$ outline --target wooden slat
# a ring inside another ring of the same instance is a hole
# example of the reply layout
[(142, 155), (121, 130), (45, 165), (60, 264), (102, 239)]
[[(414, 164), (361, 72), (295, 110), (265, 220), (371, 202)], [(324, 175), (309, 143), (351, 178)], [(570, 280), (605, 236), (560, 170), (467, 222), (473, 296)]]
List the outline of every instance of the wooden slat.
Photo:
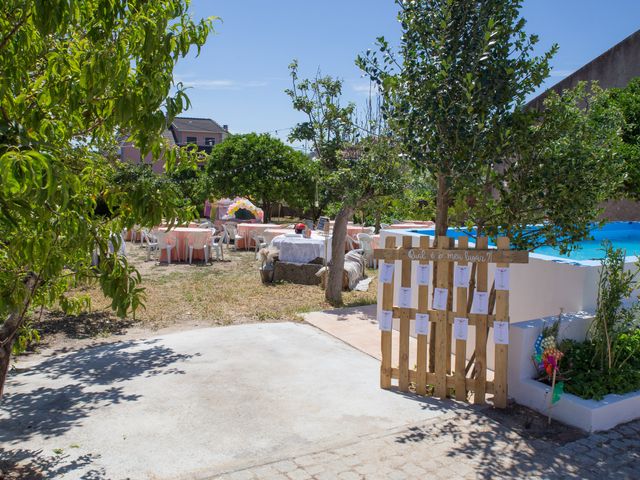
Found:
[(409, 249), (378, 249), (374, 250), (374, 258), (384, 260), (402, 260), (406, 259), (415, 260), (448, 261), (450, 262), (467, 261), (480, 264), (487, 263), (528, 263), (529, 257), (529, 253), (525, 251), (503, 250), (489, 249), (486, 241), (484, 247), (476, 245), (477, 249), (469, 249), (457, 251), (444, 248), (440, 245), (438, 248), (430, 249), (413, 248)]
[[(448, 284), (447, 288), (450, 293), (448, 297), (447, 307), (447, 311), (453, 311), (454, 289), (454, 265), (452, 262), (448, 269)], [(446, 344), (447, 348), (447, 353), (446, 357), (447, 363), (447, 373), (452, 374), (452, 324), (447, 322), (447, 328), (446, 330), (447, 340)], [(455, 249), (455, 238), (449, 238), (449, 249)]]
[[(417, 372), (416, 389), (416, 393), (420, 395), (426, 395), (427, 350), (427, 335), (416, 335), (417, 339), (417, 357), (416, 368)], [(417, 313), (428, 313), (429, 286), (418, 286), (418, 304)], [(423, 249), (429, 249), (429, 238), (426, 236), (420, 236), (420, 247)], [(419, 263), (423, 265), (430, 263), (426, 260), (421, 260)]]
[[(409, 353), (410, 321), (409, 315), (403, 313), (400, 317), (399, 340), (399, 362), (400, 374), (398, 387), (401, 392), (409, 392)], [(411, 261), (408, 257), (402, 260), (402, 264), (400, 276), (400, 286), (403, 288), (411, 288)], [(409, 236), (403, 236), (402, 241), (402, 245), (403, 249), (408, 249), (412, 247), (412, 241), (413, 237)]]
[[(390, 389), (392, 375), (391, 371), (392, 359), (392, 331), (381, 331), (381, 356), (380, 381), (381, 388), (386, 389)], [(393, 281), (389, 284), (383, 284), (382, 303), (382, 310), (393, 310), (393, 300), (394, 286)], [(394, 248), (396, 242), (394, 236), (388, 236), (385, 241), (385, 248), (390, 249)]]
[[(435, 326), (436, 334), (435, 377), (435, 387), (434, 392), (435, 396), (443, 399), (447, 397), (447, 388), (446, 384), (447, 368), (447, 323), (446, 321), (447, 315), (446, 311), (437, 311), (436, 318), (439, 320)], [(447, 288), (449, 275), (450, 262), (446, 260), (437, 262), (437, 276), (435, 286), (438, 288)], [(449, 244), (449, 239), (445, 236), (438, 236), (438, 247)]]
[[(487, 323), (486, 316), (480, 315), (476, 317), (475, 339), (476, 343), (475, 348), (476, 358), (475, 365), (475, 369), (477, 373), (474, 394), (474, 404), (484, 404), (486, 397), (486, 390), (485, 386), (486, 380), (486, 371), (487, 365), (486, 361), (487, 339)], [(477, 263), (477, 269), (476, 292), (487, 292), (488, 288), (488, 263)], [(486, 249), (488, 244), (488, 237), (478, 237), (475, 245), (480, 249)]]
[[(496, 315), (483, 315), (468, 313), (464, 311), (448, 312), (446, 317), (448, 324), (453, 324), (455, 317), (460, 317), (467, 318), (470, 326), (476, 326), (476, 318), (483, 317), (485, 320), (487, 325), (491, 327)], [(398, 307), (394, 307), (393, 310), (394, 314), (394, 318), (398, 318), (402, 315), (407, 315), (412, 321), (415, 317), (416, 309), (405, 309)], [(438, 311), (429, 308), (427, 311), (432, 318), (431, 320), (434, 324), (441, 320), (437, 316)]]
[[(508, 395), (507, 384), (508, 360), (508, 345), (501, 345), (495, 345), (495, 376), (494, 381), (495, 385), (494, 406), (498, 408), (506, 408)], [(509, 291), (499, 290), (496, 293), (496, 321), (509, 321)], [(510, 247), (509, 239), (505, 237), (498, 237), (497, 242), (498, 248), (508, 250)], [(508, 264), (498, 264), (497, 267), (508, 267)]]
[[(465, 387), (467, 391), (474, 391), (476, 388), (477, 379), (467, 378), (465, 380)], [(457, 379), (456, 379), (455, 375), (446, 375), (446, 382), (447, 388), (455, 388)], [(436, 376), (435, 373), (427, 372), (424, 381), (429, 385), (435, 385)], [(487, 394), (493, 394), (495, 389), (494, 381), (485, 381), (485, 389)], [(417, 383), (420, 379), (417, 374), (416, 370), (409, 370), (409, 376), (410, 382), (414, 382)], [(392, 368), (392, 378), (398, 380), (400, 373), (398, 368)]]
[[(456, 340), (455, 357), (455, 389), (456, 399), (462, 401), (466, 400), (466, 377), (465, 373), (466, 355), (466, 340)], [(467, 301), (467, 294), (468, 288), (458, 287), (456, 291), (456, 311), (466, 313)], [(468, 238), (464, 236), (458, 239), (458, 249), (468, 249)], [(468, 265), (468, 262), (464, 261), (457, 264), (463, 266)]]

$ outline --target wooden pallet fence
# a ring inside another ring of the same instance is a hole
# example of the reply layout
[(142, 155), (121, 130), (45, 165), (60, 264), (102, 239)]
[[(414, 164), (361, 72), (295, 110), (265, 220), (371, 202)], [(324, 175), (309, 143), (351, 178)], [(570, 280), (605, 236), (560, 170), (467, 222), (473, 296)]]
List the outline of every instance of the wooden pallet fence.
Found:
[[(375, 250), (374, 257), (381, 262), (379, 267), (382, 296), (378, 299), (382, 357), (380, 373), (380, 388), (391, 389), (395, 380), (400, 391), (407, 392), (412, 390), (421, 395), (431, 394), (442, 399), (452, 396), (461, 401), (467, 400), (469, 392), (473, 393), (474, 403), (485, 404), (487, 394), (493, 394), (494, 405), (503, 409), (507, 404), (507, 375), (509, 304), (509, 266), (513, 263), (528, 263), (528, 252), (510, 250), (509, 238), (503, 237), (497, 239), (497, 249), (489, 249), (487, 237), (479, 237), (471, 249), (465, 236), (456, 241), (447, 237), (440, 237), (433, 248), (427, 235), (420, 237), (420, 247), (412, 247), (412, 236), (402, 236), (402, 245), (396, 246), (395, 236), (386, 237), (384, 248)], [(487, 341), (492, 327), (495, 346), (495, 367), (493, 380), (487, 380)], [(470, 326), (475, 329), (474, 366), (471, 376), (466, 373), (467, 340)], [(489, 263), (496, 264), (494, 283), (496, 291), (495, 314), (489, 314)], [(410, 333), (413, 320), (416, 339), (416, 365), (410, 365)], [(471, 267), (476, 264), (472, 308), (467, 310)], [(393, 338), (394, 318), (398, 326), (397, 367), (393, 365)], [(398, 295), (394, 298), (394, 284), (399, 278)], [(452, 363), (451, 346), (455, 339), (455, 358)], [(429, 357), (429, 344), (435, 347), (435, 356)], [(412, 292), (417, 292), (417, 302), (412, 297)]]

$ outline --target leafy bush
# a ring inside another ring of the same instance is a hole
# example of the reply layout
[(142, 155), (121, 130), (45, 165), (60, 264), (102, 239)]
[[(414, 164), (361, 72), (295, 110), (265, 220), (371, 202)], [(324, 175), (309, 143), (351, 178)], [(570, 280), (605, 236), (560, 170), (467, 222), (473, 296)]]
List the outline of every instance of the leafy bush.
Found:
[(560, 363), (560, 369), (566, 378), (564, 391), (586, 399), (600, 400), (606, 395), (611, 393), (620, 394), (640, 390), (640, 330), (637, 329), (633, 332), (622, 334), (618, 341), (618, 348), (630, 355), (627, 362), (613, 370), (604, 371), (592, 365), (597, 354), (597, 348), (595, 343), (591, 341), (578, 342), (574, 340), (564, 340), (560, 345), (560, 349), (565, 355)]
[(559, 368), (566, 378), (565, 391), (589, 399), (600, 399), (610, 393), (622, 394), (640, 389), (640, 329), (638, 322), (639, 303), (635, 302), (625, 307), (625, 300), (629, 298), (637, 284), (636, 278), (640, 270), (639, 266), (633, 271), (624, 269), (625, 253), (622, 249), (615, 249), (607, 241), (604, 245), (606, 254), (603, 260), (600, 274), (596, 314), (586, 341), (564, 340), (559, 349), (565, 354)]

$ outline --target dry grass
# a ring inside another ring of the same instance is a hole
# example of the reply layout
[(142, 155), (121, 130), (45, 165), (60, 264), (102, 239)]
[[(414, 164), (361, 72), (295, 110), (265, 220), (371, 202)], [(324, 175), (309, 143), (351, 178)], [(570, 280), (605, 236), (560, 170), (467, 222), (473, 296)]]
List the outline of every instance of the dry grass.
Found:
[[(145, 307), (136, 313), (135, 324), (146, 329), (155, 330), (166, 327), (181, 327), (227, 325), (244, 323), (300, 320), (298, 314), (306, 312), (332, 308), (324, 299), (324, 291), (318, 286), (307, 286), (282, 283), (273, 285), (262, 284), (259, 271), (259, 263), (252, 252), (225, 250), (225, 261), (215, 261), (210, 265), (194, 264), (159, 264), (155, 261), (146, 261), (145, 251), (137, 244), (126, 243), (129, 258), (141, 272), (146, 293)], [(97, 287), (89, 287), (83, 292), (91, 295), (93, 314), (77, 317), (74, 322), (86, 324), (88, 319), (100, 315), (100, 321), (105, 327), (92, 328), (103, 336), (108, 336), (111, 328), (121, 323), (109, 311), (109, 304)], [(375, 303), (376, 282), (375, 278), (367, 292), (344, 292), (345, 307)], [(63, 320), (59, 312), (50, 312), (45, 323)], [(77, 330), (67, 327), (54, 330), (62, 331)], [(130, 326), (132, 319), (126, 319)], [(66, 322), (74, 320), (67, 317)]]

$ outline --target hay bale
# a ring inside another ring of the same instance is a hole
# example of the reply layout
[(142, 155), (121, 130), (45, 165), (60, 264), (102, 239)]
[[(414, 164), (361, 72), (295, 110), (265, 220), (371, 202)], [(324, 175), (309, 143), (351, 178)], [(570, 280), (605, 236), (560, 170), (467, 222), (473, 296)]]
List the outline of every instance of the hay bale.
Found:
[(315, 275), (322, 268), (322, 264), (299, 264), (279, 261), (275, 262), (273, 280), (274, 282), (285, 281), (292, 283), (306, 285), (318, 285), (320, 282), (320, 278)]

